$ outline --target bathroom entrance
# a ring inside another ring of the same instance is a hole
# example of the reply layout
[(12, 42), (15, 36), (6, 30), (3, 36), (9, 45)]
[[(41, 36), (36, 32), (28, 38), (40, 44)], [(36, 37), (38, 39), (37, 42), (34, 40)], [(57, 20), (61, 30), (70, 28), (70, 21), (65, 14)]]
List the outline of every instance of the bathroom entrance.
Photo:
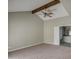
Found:
[(60, 41), (60, 45), (63, 46), (71, 47), (71, 26), (61, 26), (59, 29), (59, 35)]
[(58, 27), (54, 27), (54, 39), (53, 43), (54, 45), (58, 45), (62, 46), (71, 47), (71, 26), (56, 26)]

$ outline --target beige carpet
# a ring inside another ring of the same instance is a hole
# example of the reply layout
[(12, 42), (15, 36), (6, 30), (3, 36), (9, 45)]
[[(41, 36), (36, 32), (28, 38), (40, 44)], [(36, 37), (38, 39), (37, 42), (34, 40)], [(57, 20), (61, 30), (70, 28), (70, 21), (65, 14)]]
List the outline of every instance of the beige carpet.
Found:
[(10, 52), (8, 58), (9, 59), (71, 59), (71, 49), (69, 47), (59, 46), (52, 45), (48, 44), (41, 44), (36, 46), (35, 46), (24, 49), (13, 52)]

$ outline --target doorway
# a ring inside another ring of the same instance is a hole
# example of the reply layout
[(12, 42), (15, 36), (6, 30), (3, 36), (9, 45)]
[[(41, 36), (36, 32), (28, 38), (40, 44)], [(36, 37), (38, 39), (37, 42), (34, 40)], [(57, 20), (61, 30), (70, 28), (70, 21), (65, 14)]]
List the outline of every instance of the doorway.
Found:
[(71, 47), (71, 26), (58, 26), (54, 28), (54, 44), (57, 45), (69, 47)]
[(63, 46), (71, 47), (71, 26), (61, 26), (59, 29), (60, 42), (60, 45)]

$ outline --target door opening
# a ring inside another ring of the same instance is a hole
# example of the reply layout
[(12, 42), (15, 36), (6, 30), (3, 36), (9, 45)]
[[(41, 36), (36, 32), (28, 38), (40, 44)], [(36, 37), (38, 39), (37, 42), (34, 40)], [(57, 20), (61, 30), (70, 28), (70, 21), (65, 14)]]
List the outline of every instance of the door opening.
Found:
[(57, 26), (59, 27), (55, 27), (54, 30), (54, 43), (55, 45), (59, 45), (64, 46), (71, 47), (71, 26)]

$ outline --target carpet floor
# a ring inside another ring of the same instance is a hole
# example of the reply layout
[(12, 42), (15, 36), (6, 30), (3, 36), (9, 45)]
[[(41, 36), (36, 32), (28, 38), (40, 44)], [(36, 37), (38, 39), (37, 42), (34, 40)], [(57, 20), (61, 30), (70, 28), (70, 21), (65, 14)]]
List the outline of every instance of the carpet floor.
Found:
[(23, 49), (12, 52), (9, 52), (8, 57), (8, 59), (71, 59), (71, 48), (70, 47), (58, 46), (47, 44), (42, 44), (35, 46)]

